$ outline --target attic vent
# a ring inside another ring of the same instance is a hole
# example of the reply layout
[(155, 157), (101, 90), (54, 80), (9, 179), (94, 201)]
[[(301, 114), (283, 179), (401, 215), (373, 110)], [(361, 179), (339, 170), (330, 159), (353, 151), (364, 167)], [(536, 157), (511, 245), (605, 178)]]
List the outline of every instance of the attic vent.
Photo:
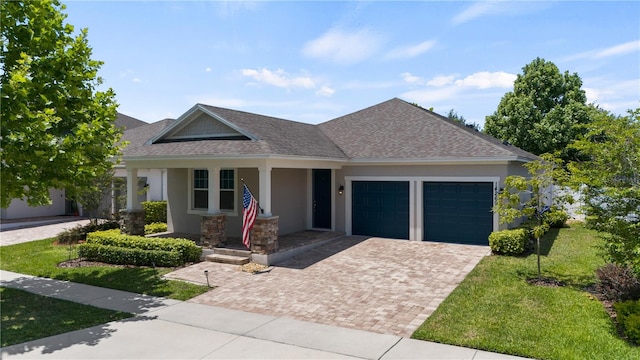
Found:
[(201, 114), (189, 122), (175, 130), (162, 139), (161, 139), (156, 143), (167, 142), (178, 142), (200, 140), (249, 140), (248, 137), (218, 120), (206, 114)]

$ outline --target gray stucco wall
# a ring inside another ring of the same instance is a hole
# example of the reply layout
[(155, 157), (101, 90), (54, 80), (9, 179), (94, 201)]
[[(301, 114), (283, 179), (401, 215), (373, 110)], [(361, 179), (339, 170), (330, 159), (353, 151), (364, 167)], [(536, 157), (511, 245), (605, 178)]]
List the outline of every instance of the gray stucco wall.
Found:
[(25, 200), (17, 199), (12, 200), (8, 208), (3, 208), (0, 214), (0, 218), (5, 219), (13, 219), (35, 217), (64, 215), (66, 202), (64, 190), (54, 189), (50, 189), (49, 194), (51, 201), (51, 205), (37, 206), (33, 207), (28, 205), (28, 204)]
[[(345, 177), (363, 176), (376, 177), (439, 177), (443, 178), (450, 177), (499, 177), (501, 186), (504, 182), (504, 179), (510, 175), (527, 175), (526, 170), (519, 161), (507, 164), (460, 165), (415, 165), (393, 166), (346, 166), (340, 170), (336, 170), (336, 187), (342, 185), (346, 185)], [(345, 217), (345, 196), (336, 196), (336, 231), (346, 231)], [(501, 225), (500, 228), (505, 227)]]
[(279, 234), (283, 235), (294, 232), (305, 230), (307, 227), (306, 219), (307, 207), (307, 169), (279, 169), (272, 169), (272, 213), (279, 216)]
[(167, 211), (168, 231), (192, 233), (200, 233), (200, 224), (201, 216), (187, 213), (189, 192), (188, 187), (188, 169), (167, 169), (167, 193), (168, 207)]

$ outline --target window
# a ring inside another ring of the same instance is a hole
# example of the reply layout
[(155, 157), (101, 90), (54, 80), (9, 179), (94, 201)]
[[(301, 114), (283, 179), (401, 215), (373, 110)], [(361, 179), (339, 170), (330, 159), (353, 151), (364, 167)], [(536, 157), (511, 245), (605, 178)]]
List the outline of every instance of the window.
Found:
[(193, 208), (207, 210), (208, 208), (208, 170), (199, 169), (195, 169), (193, 173)]
[(220, 209), (223, 210), (233, 211), (235, 202), (235, 191), (234, 170), (228, 169), (224, 169), (220, 171)]
[[(191, 206), (192, 210), (208, 210), (209, 204), (208, 200), (209, 196), (209, 178), (208, 170), (204, 169), (194, 169), (192, 173), (192, 191)], [(218, 198), (220, 211), (232, 212), (235, 211), (235, 169), (222, 169), (220, 172), (220, 190)]]

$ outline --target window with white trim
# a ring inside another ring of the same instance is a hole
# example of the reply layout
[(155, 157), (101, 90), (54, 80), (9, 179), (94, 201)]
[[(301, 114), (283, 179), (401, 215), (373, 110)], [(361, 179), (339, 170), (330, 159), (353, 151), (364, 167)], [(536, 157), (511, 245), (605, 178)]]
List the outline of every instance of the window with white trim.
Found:
[(228, 211), (235, 211), (235, 178), (233, 169), (221, 169), (220, 172), (220, 194), (219, 198), (220, 200), (219, 205), (221, 210)]
[[(209, 175), (207, 169), (193, 169), (191, 176), (192, 180), (191, 184), (191, 209), (199, 211), (207, 211), (209, 207)], [(230, 212), (234, 212), (236, 204), (235, 193), (235, 169), (220, 169), (220, 191), (215, 201), (219, 201), (219, 207), (221, 211)]]
[(192, 205), (193, 209), (204, 210), (208, 210), (208, 190), (209, 186), (208, 181), (208, 170), (204, 169), (193, 169), (193, 180)]

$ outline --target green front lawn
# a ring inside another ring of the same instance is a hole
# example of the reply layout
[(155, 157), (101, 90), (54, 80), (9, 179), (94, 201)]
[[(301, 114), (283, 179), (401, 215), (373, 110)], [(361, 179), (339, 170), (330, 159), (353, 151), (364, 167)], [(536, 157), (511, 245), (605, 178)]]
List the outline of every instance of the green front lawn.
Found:
[(490, 256), (483, 259), (479, 264), (413, 335), (413, 338), (463, 346), (496, 352), (543, 359), (640, 359), (640, 348), (632, 346), (619, 338), (612, 321), (601, 303), (583, 289), (596, 281), (594, 270), (604, 264), (598, 254), (597, 246), (601, 243), (596, 234), (577, 223), (558, 231), (553, 229), (544, 239), (541, 249), (544, 255), (541, 260), (543, 276), (555, 278), (566, 284), (561, 287), (550, 287), (531, 285), (525, 279), (537, 277), (536, 254), (523, 257)]
[(4, 347), (67, 332), (90, 327), (112, 321), (123, 319), (133, 316), (132, 314), (108, 310), (38, 295), (20, 290), (8, 288), (0, 288), (0, 306), (2, 310), (0, 325), (0, 346)]
[(160, 279), (163, 275), (173, 270), (169, 268), (127, 267), (112, 267), (108, 266), (63, 268), (57, 267), (58, 263), (78, 256), (73, 247), (53, 245), (55, 238), (41, 240), (8, 246), (0, 247), (0, 269), (25, 274), (74, 282), (156, 296), (180, 300), (186, 300), (207, 291), (208, 287), (179, 281)]

